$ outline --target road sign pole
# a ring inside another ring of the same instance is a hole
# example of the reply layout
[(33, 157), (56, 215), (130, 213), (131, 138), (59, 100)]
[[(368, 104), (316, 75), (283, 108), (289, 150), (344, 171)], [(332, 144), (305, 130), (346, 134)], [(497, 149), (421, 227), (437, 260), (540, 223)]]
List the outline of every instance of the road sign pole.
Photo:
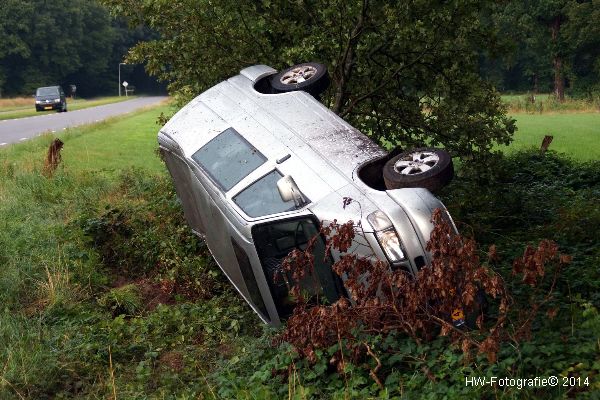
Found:
[(120, 68), (121, 70), (121, 65), (125, 65), (128, 63), (119, 63), (118, 68), (118, 85), (119, 89), (118, 94), (119, 92), (119, 97), (121, 97), (121, 75)]

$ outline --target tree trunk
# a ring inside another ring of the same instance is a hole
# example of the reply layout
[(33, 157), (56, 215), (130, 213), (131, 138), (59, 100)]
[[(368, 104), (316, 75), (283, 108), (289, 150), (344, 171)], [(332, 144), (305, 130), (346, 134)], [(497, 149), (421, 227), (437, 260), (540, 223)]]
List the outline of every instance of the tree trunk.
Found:
[(564, 94), (564, 89), (565, 83), (564, 78), (562, 75), (562, 60), (560, 56), (555, 56), (553, 61), (554, 69), (554, 92), (555, 96), (560, 102), (564, 102), (565, 99)]
[(564, 102), (564, 92), (565, 82), (562, 69), (562, 58), (559, 54), (557, 41), (561, 25), (561, 16), (556, 16), (551, 24), (552, 40), (555, 46), (555, 53), (553, 58), (554, 78), (554, 94), (556, 98), (559, 102)]

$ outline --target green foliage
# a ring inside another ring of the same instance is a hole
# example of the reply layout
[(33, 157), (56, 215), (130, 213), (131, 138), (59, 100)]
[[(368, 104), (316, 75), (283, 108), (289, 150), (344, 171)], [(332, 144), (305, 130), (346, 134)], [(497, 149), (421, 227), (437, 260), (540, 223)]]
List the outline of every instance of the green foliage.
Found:
[[(114, 385), (120, 398), (177, 396), (196, 397), (211, 390), (206, 381), (198, 379), (198, 374), (206, 374), (220, 356), (236, 353), (239, 344), (249, 342), (248, 336), (254, 336), (257, 322), (251, 311), (232, 290), (214, 263), (208, 260), (206, 250), (183, 223), (182, 212), (169, 178), (163, 175), (154, 176), (140, 170), (127, 170), (112, 183), (89, 179), (85, 173), (71, 175), (62, 171), (49, 180), (36, 171), (27, 172), (18, 164), (1, 171), (11, 202), (0, 207), (0, 214), (8, 224), (0, 234), (0, 257), (7, 262), (0, 276), (2, 287), (3, 311), (0, 315), (0, 398), (51, 398), (89, 397), (104, 398), (111, 396)], [(22, 224), (21, 213), (28, 213), (28, 224)], [(114, 384), (110, 374), (111, 362)], [(71, 203), (67, 210), (64, 202)]]
[[(566, 81), (567, 90), (574, 96), (583, 97), (596, 102), (600, 93), (600, 46), (598, 30), (600, 23), (600, 2), (596, 0), (577, 1), (573, 0), (537, 0), (526, 2), (512, 2), (498, 3), (493, 12), (485, 17), (492, 24), (497, 25), (510, 50), (500, 57), (496, 55), (486, 58), (482, 64), (482, 74), (494, 80), (500, 90), (513, 90), (537, 92), (551, 92), (555, 90), (556, 73)], [(555, 60), (560, 60), (560, 65), (555, 64)]]
[(492, 3), (468, 0), (435, 3), (417, 0), (398, 5), (383, 1), (356, 2), (338, 1), (326, 3), (315, 1), (292, 2), (281, 1), (242, 2), (230, 0), (217, 2), (193, 0), (131, 2), (123, 0), (104, 0), (114, 13), (128, 17), (132, 24), (144, 23), (161, 34), (160, 39), (136, 44), (127, 58), (134, 62), (145, 62), (148, 72), (170, 83), (170, 90), (184, 102), (222, 80), (253, 64), (267, 64), (279, 69), (295, 63), (312, 60), (327, 63), (332, 74), (332, 88), (322, 97), (325, 103), (359, 129), (372, 135), (375, 140), (407, 146), (426, 143), (445, 146), (457, 155), (483, 156), (490, 151), (494, 143), (508, 143), (515, 128), (513, 122), (505, 116), (498, 96), (491, 86), (479, 78), (477, 48), (495, 46), (495, 35), (479, 20), (479, 11)]
[(600, 1), (596, 0), (590, 1), (571, 1), (566, 9), (566, 16), (569, 21), (564, 30), (566, 39), (571, 45), (572, 50), (570, 71), (573, 93), (591, 98), (600, 106)]
[(147, 39), (152, 37), (149, 31), (140, 27), (128, 30), (122, 21), (112, 19), (107, 10), (96, 1), (84, 0), (57, 0), (49, 2), (44, 0), (7, 0), (0, 3), (0, 35), (3, 39), (0, 45), (0, 96), (25, 94), (30, 96), (37, 87), (61, 84), (66, 89), (68, 84), (77, 84), (77, 95), (90, 96), (109, 92), (116, 93), (116, 68), (129, 47), (142, 38)]
[(129, 284), (112, 289), (102, 295), (97, 303), (109, 310), (115, 315), (119, 315), (123, 314), (128, 315), (133, 315), (142, 309), (142, 298), (138, 287), (134, 284)]
[(175, 294), (194, 298), (209, 298), (224, 291), (227, 285), (213, 262), (208, 261), (209, 256), (206, 246), (190, 233), (180, 212), (181, 208), (170, 180), (149, 176), (139, 170), (130, 170), (122, 173), (119, 187), (120, 199), (111, 198), (102, 211), (93, 210), (83, 213), (79, 219), (79, 224), (100, 256), (103, 264), (117, 277), (137, 278), (152, 277), (156, 280), (166, 280)]

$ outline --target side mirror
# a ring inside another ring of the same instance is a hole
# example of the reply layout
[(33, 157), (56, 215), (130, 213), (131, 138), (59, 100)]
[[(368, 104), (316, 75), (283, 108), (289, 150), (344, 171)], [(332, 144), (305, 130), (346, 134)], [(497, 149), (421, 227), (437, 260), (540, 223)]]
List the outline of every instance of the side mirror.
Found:
[(277, 181), (277, 186), (279, 193), (281, 197), (284, 202), (292, 201), (293, 200), (296, 207), (300, 207), (305, 204), (306, 204), (306, 200), (292, 177), (290, 175), (286, 175)]

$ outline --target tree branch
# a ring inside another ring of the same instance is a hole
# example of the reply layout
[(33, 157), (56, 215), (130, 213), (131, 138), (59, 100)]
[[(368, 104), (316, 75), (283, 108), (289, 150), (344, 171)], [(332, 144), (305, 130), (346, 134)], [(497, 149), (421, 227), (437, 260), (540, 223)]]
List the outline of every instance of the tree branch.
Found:
[(346, 86), (351, 76), (354, 64), (355, 50), (363, 30), (368, 7), (368, 0), (363, 0), (361, 13), (358, 18), (358, 20), (347, 41), (344, 53), (336, 69), (338, 77), (336, 94), (335, 92), (333, 111), (339, 115), (346, 100), (347, 94)]

